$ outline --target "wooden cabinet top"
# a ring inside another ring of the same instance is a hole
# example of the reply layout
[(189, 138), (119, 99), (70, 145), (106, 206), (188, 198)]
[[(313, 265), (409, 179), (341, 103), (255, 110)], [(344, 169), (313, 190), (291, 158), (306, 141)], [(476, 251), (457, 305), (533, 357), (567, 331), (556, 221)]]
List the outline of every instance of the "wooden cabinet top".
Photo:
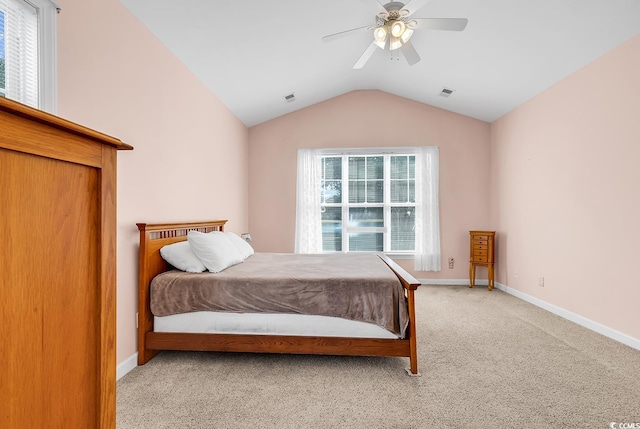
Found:
[(118, 139), (51, 114), (0, 96), (0, 115), (5, 113), (56, 128), (71, 133), (90, 139), (99, 143), (114, 147), (119, 150), (130, 150), (134, 148)]
[(495, 231), (481, 231), (471, 230), (473, 231), (469, 231), (470, 235), (495, 235)]

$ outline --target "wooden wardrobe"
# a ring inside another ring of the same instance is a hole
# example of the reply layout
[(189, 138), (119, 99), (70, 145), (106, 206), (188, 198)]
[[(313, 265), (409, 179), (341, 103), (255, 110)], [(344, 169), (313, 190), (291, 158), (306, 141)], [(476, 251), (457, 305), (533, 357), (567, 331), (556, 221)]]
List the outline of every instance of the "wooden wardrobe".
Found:
[(0, 428), (115, 428), (115, 403), (116, 381), (115, 365), (116, 247), (116, 150), (133, 148), (114, 138), (10, 100), (0, 98)]

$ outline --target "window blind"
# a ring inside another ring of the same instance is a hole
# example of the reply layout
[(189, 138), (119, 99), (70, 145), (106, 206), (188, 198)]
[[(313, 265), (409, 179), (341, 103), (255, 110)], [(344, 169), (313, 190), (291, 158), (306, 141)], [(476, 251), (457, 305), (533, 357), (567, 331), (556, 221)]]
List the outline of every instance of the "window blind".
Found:
[(1, 17), (0, 30), (3, 30), (3, 35), (0, 40), (4, 44), (0, 49), (0, 56), (4, 63), (4, 88), (0, 88), (0, 92), (6, 97), (37, 108), (39, 99), (38, 91), (39, 87), (38, 78), (39, 73), (38, 64), (38, 20), (37, 9), (27, 2), (20, 0), (0, 0), (0, 7)]

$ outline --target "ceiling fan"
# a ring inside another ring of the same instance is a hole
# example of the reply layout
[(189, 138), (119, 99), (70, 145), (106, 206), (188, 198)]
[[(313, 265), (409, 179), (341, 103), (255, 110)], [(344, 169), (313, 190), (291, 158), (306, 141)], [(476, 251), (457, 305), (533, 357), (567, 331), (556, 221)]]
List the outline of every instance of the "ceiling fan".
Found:
[(393, 51), (399, 49), (403, 54), (410, 66), (420, 61), (420, 57), (410, 40), (415, 30), (422, 29), (458, 31), (464, 30), (468, 22), (467, 18), (415, 18), (411, 16), (431, 0), (410, 0), (406, 3), (393, 1), (383, 5), (376, 0), (360, 0), (377, 8), (374, 25), (359, 27), (325, 36), (321, 39), (326, 42), (364, 30), (372, 31), (373, 40), (353, 66), (354, 69), (361, 69), (371, 57), (377, 49)]

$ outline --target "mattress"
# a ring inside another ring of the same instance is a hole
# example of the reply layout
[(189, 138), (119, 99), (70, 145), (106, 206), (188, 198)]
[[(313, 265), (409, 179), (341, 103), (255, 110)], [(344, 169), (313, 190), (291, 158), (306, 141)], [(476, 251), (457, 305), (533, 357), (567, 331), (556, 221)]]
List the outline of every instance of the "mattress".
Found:
[(154, 332), (209, 333), (242, 334), (308, 336), (349, 337), (354, 338), (379, 338), (394, 339), (399, 337), (389, 331), (371, 323), (349, 320), (336, 317), (294, 314), (254, 313), (235, 313), (200, 311), (166, 316), (154, 316)]

